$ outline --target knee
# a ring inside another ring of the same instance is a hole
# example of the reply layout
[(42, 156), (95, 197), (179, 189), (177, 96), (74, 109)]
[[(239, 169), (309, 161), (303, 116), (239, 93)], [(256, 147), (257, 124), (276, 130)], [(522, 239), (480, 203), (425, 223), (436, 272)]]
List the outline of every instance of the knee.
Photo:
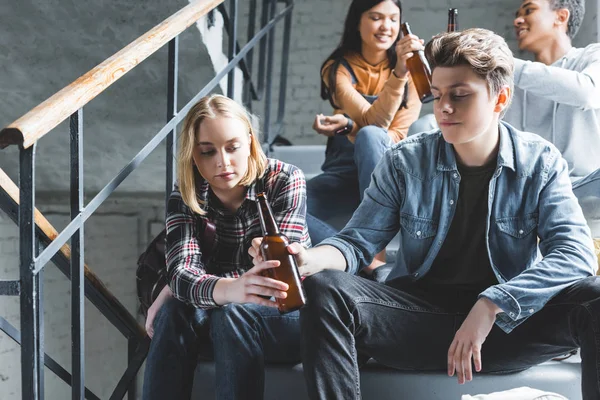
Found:
[(384, 148), (390, 145), (391, 141), (386, 130), (382, 128), (371, 125), (367, 125), (369, 126), (362, 127), (357, 133), (355, 140), (355, 152), (360, 151), (364, 149), (371, 149)]
[(593, 276), (584, 279), (577, 283), (575, 287), (572, 287), (574, 298), (571, 299), (582, 307), (577, 307), (574, 315), (580, 322), (584, 322), (586, 324), (591, 322), (590, 318), (596, 318), (600, 313), (600, 276)]
[(337, 270), (325, 270), (308, 277), (303, 281), (303, 285), (307, 298), (307, 302), (310, 308), (321, 308), (331, 303), (344, 283), (346, 278), (348, 278), (348, 273)]
[(153, 322), (154, 331), (164, 330), (169, 327), (177, 327), (190, 322), (189, 320), (190, 310), (189, 306), (182, 302), (174, 298), (169, 298), (162, 306), (157, 313)]
[[(582, 280), (578, 286), (578, 290), (580, 294), (583, 304), (595, 304), (596, 308), (600, 307), (600, 276), (592, 276)], [(596, 311), (600, 312), (600, 308)]]
[(252, 320), (251, 315), (248, 309), (251, 305), (247, 304), (235, 304), (227, 304), (219, 308), (213, 309), (211, 317), (211, 334), (217, 337), (231, 333), (239, 332), (241, 327), (246, 325), (250, 325)]

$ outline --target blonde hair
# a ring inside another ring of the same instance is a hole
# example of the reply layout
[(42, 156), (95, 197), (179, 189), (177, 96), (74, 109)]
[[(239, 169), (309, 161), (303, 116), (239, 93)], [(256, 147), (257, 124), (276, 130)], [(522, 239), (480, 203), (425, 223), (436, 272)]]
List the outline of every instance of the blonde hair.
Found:
[[(425, 54), (430, 64), (432, 72), (436, 67), (452, 67), (462, 65), (470, 66), (477, 75), (486, 80), (491, 95), (496, 96), (504, 86), (508, 86), (512, 95), (514, 84), (513, 76), (514, 70), (514, 59), (511, 51), (503, 38), (489, 30), (478, 28), (474, 28), (458, 32), (443, 33), (435, 36), (427, 44), (425, 48)], [(510, 99), (504, 110), (508, 110)]]
[(258, 132), (254, 129), (250, 115), (246, 109), (234, 101), (222, 95), (214, 94), (202, 98), (198, 103), (194, 105), (185, 117), (180, 135), (177, 164), (177, 180), (184, 203), (194, 212), (201, 215), (207, 213), (202, 208), (196, 192), (196, 183), (194, 177), (194, 167), (193, 152), (197, 141), (197, 137), (201, 123), (207, 118), (214, 119), (218, 117), (234, 118), (239, 120), (246, 126), (251, 137), (250, 146), (250, 155), (248, 161), (248, 168), (245, 175), (240, 181), (240, 185), (249, 186), (263, 175), (267, 166), (267, 159), (261, 147)]

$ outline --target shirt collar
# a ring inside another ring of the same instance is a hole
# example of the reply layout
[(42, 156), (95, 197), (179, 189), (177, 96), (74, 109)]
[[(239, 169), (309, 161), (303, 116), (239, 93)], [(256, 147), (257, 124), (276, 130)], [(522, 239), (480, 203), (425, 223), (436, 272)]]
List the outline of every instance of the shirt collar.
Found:
[[(198, 172), (194, 167), (195, 178), (197, 190), (197, 195), (201, 205), (206, 209), (217, 213), (221, 215), (228, 214), (232, 214), (222, 206), (212, 191), (208, 183)], [(245, 198), (245, 203), (248, 201), (255, 202), (258, 191), (256, 181), (247, 187)], [(238, 211), (242, 209), (242, 206)]]

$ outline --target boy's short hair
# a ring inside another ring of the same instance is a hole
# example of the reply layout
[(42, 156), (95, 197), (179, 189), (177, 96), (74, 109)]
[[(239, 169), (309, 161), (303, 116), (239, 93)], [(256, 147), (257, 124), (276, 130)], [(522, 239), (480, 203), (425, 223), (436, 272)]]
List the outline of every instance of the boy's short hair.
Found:
[(568, 21), (567, 28), (567, 35), (572, 39), (576, 36), (582, 24), (585, 12), (585, 0), (548, 0), (551, 9), (555, 11), (561, 9), (565, 9), (569, 10), (570, 14)]
[(503, 38), (489, 30), (478, 28), (474, 28), (458, 32), (443, 33), (435, 36), (427, 44), (425, 48), (425, 54), (430, 64), (432, 72), (436, 67), (451, 67), (463, 65), (470, 66), (476, 74), (486, 81), (491, 95), (496, 96), (504, 86), (508, 86), (512, 94), (514, 83), (513, 77), (514, 71), (514, 59), (511, 51)]

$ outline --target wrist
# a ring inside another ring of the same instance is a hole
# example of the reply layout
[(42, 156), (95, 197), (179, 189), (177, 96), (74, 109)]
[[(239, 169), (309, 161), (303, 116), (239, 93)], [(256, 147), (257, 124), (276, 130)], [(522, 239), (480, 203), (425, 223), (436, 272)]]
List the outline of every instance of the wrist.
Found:
[(220, 306), (233, 302), (230, 299), (230, 295), (233, 284), (235, 280), (234, 278), (220, 278), (216, 283), (213, 290), (213, 300)]
[(398, 79), (402, 80), (406, 80), (407, 79), (408, 71), (406, 71), (402, 72), (402, 69), (400, 69), (396, 66), (392, 71), (393, 76)]
[(480, 300), (493, 315), (496, 315), (502, 312), (503, 312), (503, 310), (493, 302), (489, 299), (486, 297), (481, 297)]
[(347, 122), (345, 126), (342, 128), (334, 132), (334, 135), (338, 136), (339, 135), (346, 135), (352, 132), (354, 125), (353, 121), (348, 117), (345, 117)]

